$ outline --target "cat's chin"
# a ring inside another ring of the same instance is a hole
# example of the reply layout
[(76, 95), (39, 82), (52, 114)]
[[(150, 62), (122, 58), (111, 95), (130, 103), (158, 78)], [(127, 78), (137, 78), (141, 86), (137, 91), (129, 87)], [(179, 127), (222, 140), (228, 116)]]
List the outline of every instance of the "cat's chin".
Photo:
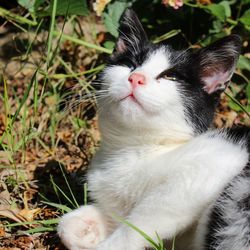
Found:
[(131, 94), (127, 96), (126, 97), (121, 99), (120, 102), (123, 103), (123, 102), (127, 102), (126, 105), (127, 108), (129, 105), (132, 105), (132, 109), (134, 104), (135, 105), (136, 105), (142, 108), (143, 110), (144, 108), (142, 105), (133, 94)]
[(134, 96), (128, 96), (125, 98), (121, 99), (118, 105), (121, 112), (125, 117), (131, 117), (132, 119), (136, 119), (136, 117), (138, 118), (146, 115), (147, 111), (143, 105), (143, 104), (138, 101)]

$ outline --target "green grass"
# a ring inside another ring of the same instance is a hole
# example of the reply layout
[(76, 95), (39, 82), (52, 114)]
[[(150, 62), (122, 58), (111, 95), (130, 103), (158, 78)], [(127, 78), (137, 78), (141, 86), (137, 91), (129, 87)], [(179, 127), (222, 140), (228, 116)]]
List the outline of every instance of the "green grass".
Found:
[(163, 241), (155, 231), (155, 233), (157, 240), (157, 241), (155, 240), (142, 230), (135, 225), (129, 222), (129, 221), (119, 217), (120, 216), (114, 215), (114, 219), (126, 225), (135, 231), (143, 237), (150, 245), (154, 250), (165, 250)]

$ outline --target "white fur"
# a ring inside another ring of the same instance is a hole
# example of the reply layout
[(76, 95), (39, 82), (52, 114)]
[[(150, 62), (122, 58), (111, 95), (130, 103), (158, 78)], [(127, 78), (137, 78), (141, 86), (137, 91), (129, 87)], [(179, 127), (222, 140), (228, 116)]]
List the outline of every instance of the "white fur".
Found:
[(106, 219), (98, 209), (93, 206), (83, 206), (78, 209), (74, 210), (74, 211), (63, 216), (57, 228), (58, 234), (66, 247), (72, 250), (89, 249), (93, 249), (100, 241), (104, 240), (107, 234), (107, 230), (105, 226), (106, 222)]
[[(223, 133), (215, 132), (208, 132), (194, 138), (193, 130), (186, 121), (180, 95), (175, 82), (163, 79), (156, 80), (156, 76), (170, 66), (166, 55), (169, 53), (162, 48), (151, 55), (149, 59), (136, 70), (146, 75), (147, 83), (133, 91), (138, 103), (130, 99), (121, 100), (132, 91), (128, 79), (131, 72), (127, 67), (115, 66), (106, 69), (104, 79), (109, 94), (100, 103), (101, 107), (99, 116), (102, 139), (101, 147), (93, 160), (88, 173), (89, 190), (92, 198), (96, 201), (95, 205), (87, 208), (87, 213), (84, 207), (65, 215), (59, 225), (59, 234), (66, 246), (72, 249), (87, 249), (91, 246), (97, 250), (141, 250), (150, 245), (145, 239), (132, 229), (111, 219), (113, 215), (118, 215), (126, 219), (156, 240), (156, 231), (160, 237), (169, 239), (188, 227), (198, 219), (201, 213), (218, 195), (225, 186), (247, 163), (248, 155), (241, 145), (230, 142)], [(88, 243), (89, 232), (80, 239), (73, 235), (86, 228), (85, 223), (89, 220), (95, 220), (97, 226), (93, 230), (99, 230), (99, 237), (94, 241)], [(75, 222), (79, 219), (79, 223), (74, 224), (74, 231), (70, 221), (73, 217)], [(106, 231), (109, 235), (106, 239)]]
[(106, 88), (109, 93), (107, 97), (100, 102), (100, 129), (102, 133), (104, 141), (114, 134), (128, 138), (128, 134), (133, 140), (133, 146), (136, 142), (141, 144), (142, 138), (147, 144), (149, 139), (144, 137), (150, 136), (150, 141), (169, 139), (180, 141), (188, 139), (192, 136), (193, 132), (186, 120), (180, 94), (178, 90), (175, 82), (161, 78), (156, 81), (156, 77), (165, 69), (169, 68), (168, 53), (165, 48), (161, 48), (156, 51), (139, 67), (134, 71), (143, 73), (147, 79), (146, 84), (134, 90), (133, 93), (137, 101), (136, 103), (129, 98), (123, 99), (133, 90), (128, 80), (131, 73), (130, 69), (124, 66), (116, 66), (108, 67), (104, 72), (104, 80)]

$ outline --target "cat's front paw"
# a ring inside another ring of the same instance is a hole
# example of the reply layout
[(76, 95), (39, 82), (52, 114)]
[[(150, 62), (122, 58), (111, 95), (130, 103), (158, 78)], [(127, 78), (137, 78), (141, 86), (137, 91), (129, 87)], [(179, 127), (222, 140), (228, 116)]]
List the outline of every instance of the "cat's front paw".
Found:
[(60, 221), (57, 229), (59, 237), (60, 235), (61, 240), (68, 249), (73, 250), (85, 250), (94, 249), (98, 244), (100, 242), (104, 240), (106, 236), (106, 223), (104, 218), (100, 211), (96, 207), (92, 206), (83, 206), (63, 216)]

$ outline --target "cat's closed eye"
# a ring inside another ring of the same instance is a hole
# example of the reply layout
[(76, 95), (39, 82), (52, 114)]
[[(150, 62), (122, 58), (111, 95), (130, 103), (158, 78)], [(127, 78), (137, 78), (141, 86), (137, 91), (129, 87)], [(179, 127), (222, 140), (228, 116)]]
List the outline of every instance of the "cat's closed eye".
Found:
[(170, 69), (166, 70), (159, 74), (156, 78), (157, 80), (160, 79), (164, 79), (172, 81), (177, 81), (179, 77), (178, 78), (178, 74), (173, 70), (175, 69)]
[(125, 59), (127, 60), (124, 60), (123, 64), (126, 66), (132, 71), (137, 67), (137, 64), (133, 61), (129, 59)]
[(163, 78), (167, 80), (175, 81), (178, 79), (176, 77), (172, 76), (165, 75), (161, 78)]

